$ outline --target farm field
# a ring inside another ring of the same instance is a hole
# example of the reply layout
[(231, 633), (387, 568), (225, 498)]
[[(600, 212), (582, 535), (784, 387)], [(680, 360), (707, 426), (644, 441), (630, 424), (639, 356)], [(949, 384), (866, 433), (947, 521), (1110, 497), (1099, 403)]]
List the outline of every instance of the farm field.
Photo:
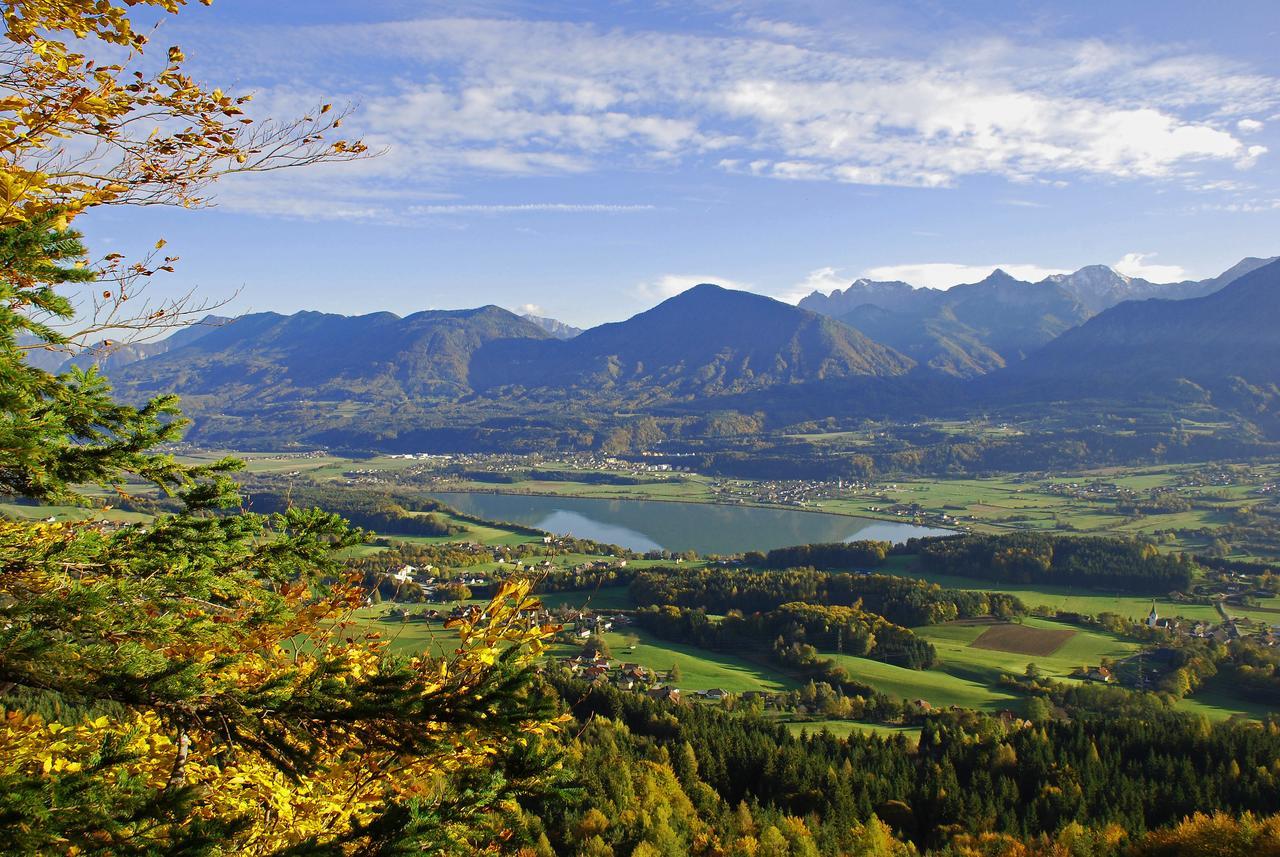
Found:
[(970, 643), (971, 647), (981, 649), (1042, 657), (1053, 656), (1070, 639), (1078, 632), (1070, 629), (1038, 629), (1015, 623), (1003, 623), (989, 627)]
[(488, 545), (513, 545), (540, 542), (541, 538), (493, 524), (482, 524), (436, 511), (437, 516), (442, 517), (450, 523), (463, 528), (463, 532), (445, 536), (422, 536), (400, 535), (388, 536), (394, 540), (417, 544), (442, 544), (452, 542), (468, 541)]
[[(912, 670), (860, 657), (823, 652), (847, 669), (851, 676), (895, 698), (926, 701), (938, 708), (956, 706), (992, 712), (1004, 709), (1022, 710), (1026, 698), (998, 686), (1002, 674), (1022, 674), (1030, 662), (1048, 679), (1072, 681), (1069, 674), (1082, 665), (1097, 665), (1104, 657), (1116, 661), (1137, 652), (1138, 644), (1103, 632), (1074, 628), (1047, 620), (1029, 618), (1020, 623), (959, 622), (916, 628), (915, 632), (936, 646), (940, 664), (931, 670)], [(797, 687), (797, 682), (779, 671), (730, 655), (658, 639), (637, 628), (604, 634), (615, 660), (634, 662), (662, 674), (677, 664), (682, 675), (677, 685), (686, 692), (719, 687), (735, 694), (750, 691), (776, 692)], [(392, 605), (382, 604), (359, 609), (352, 614), (360, 626), (382, 634), (395, 654), (446, 653), (452, 645), (453, 634), (438, 623), (377, 621)], [(1269, 713), (1269, 708), (1240, 698), (1220, 679), (1212, 679), (1194, 696), (1177, 701), (1177, 709), (1215, 721), (1235, 718), (1258, 719)], [(551, 606), (584, 604), (590, 596), (594, 608), (607, 610), (626, 606), (626, 587), (608, 587), (595, 592), (576, 591), (545, 596), (543, 602)], [(828, 730), (840, 735), (869, 730), (885, 735), (902, 732), (918, 734), (918, 729), (878, 726), (847, 721), (784, 721), (791, 732)], [(1038, 637), (1049, 654), (1032, 654), (973, 645), (996, 630), (1021, 650)], [(577, 645), (556, 642), (550, 652), (556, 658), (578, 653)]]
[[(1021, 624), (961, 622), (915, 628), (914, 632), (934, 645), (940, 662), (931, 670), (912, 670), (858, 657), (825, 653), (850, 671), (850, 675), (895, 698), (924, 699), (935, 707), (957, 706), (992, 711), (1007, 708), (1022, 709), (1023, 698), (999, 687), (1001, 674), (1024, 674), (1028, 663), (1034, 663), (1044, 676), (1069, 681), (1070, 673), (1083, 664), (1097, 664), (1102, 657), (1120, 659), (1137, 650), (1139, 645), (1102, 632), (1078, 629), (1048, 620), (1027, 619)], [(995, 630), (1025, 650), (1033, 640), (1047, 655), (974, 646), (975, 641)]]
[[(1244, 485), (1220, 489), (1224, 497), (1187, 512), (1131, 518), (1115, 512), (1113, 503), (1041, 492), (1035, 482), (1016, 478), (996, 477), (979, 479), (901, 480), (841, 499), (822, 502), (822, 511), (856, 515), (884, 516), (883, 509), (888, 505), (915, 503), (929, 511), (947, 513), (977, 532), (999, 533), (1020, 530), (1063, 531), (1085, 534), (1154, 534), (1163, 530), (1217, 526), (1227, 523), (1235, 509), (1250, 502), (1249, 491)], [(1171, 467), (1157, 470), (1138, 469), (1117, 474), (1089, 473), (1054, 475), (1053, 482), (1086, 481), (1100, 478), (1138, 491), (1173, 486), (1186, 468)], [(1201, 547), (1199, 543), (1166, 541), (1166, 545), (1180, 548)], [(1197, 497), (1196, 491), (1184, 489), (1186, 496)]]
[[(457, 638), (453, 631), (444, 628), (442, 623), (380, 621), (380, 617), (395, 606), (389, 603), (384, 603), (356, 609), (351, 616), (359, 630), (375, 631), (389, 641), (389, 648), (393, 654), (407, 656), (423, 653), (443, 654), (448, 652)], [(431, 605), (403, 605), (412, 610)]]
[[(721, 688), (734, 694), (749, 691), (776, 692), (795, 688), (798, 683), (781, 673), (737, 657), (658, 639), (639, 629), (607, 632), (604, 636), (614, 660), (632, 662), (659, 673), (665, 673), (674, 666), (679, 666), (682, 678), (675, 685), (685, 691)], [(396, 654), (409, 655), (427, 651), (449, 651), (454, 632), (444, 629), (441, 623), (405, 622), (384, 622), (379, 620), (393, 605), (381, 604), (358, 609), (353, 616), (360, 627), (377, 631), (390, 641), (391, 650)], [(550, 655), (557, 657), (577, 654), (581, 647), (568, 643), (555, 643), (550, 648)], [(588, 592), (561, 593), (576, 598), (566, 600), (584, 600)], [(555, 602), (555, 596), (548, 596), (546, 602)]]
[[(1045, 619), (1027, 618), (1020, 623), (1007, 624), (951, 623), (912, 629), (919, 635), (934, 645), (938, 653), (941, 670), (980, 682), (994, 684), (1001, 674), (1023, 674), (1028, 663), (1034, 663), (1044, 676), (1062, 680), (1069, 679), (1071, 672), (1083, 665), (1097, 665), (1102, 658), (1117, 660), (1136, 652), (1140, 648), (1139, 644), (1102, 631), (1082, 629)], [(1030, 654), (1023, 651), (1010, 651), (973, 645), (995, 629), (1007, 630), (1020, 629), (1022, 635), (1032, 638), (1038, 630), (1043, 641), (1057, 640), (1056, 648), (1045, 654)]]
[(1021, 698), (971, 677), (948, 671), (943, 665), (931, 670), (913, 670), (860, 657), (823, 652), (823, 657), (829, 657), (847, 670), (851, 678), (865, 683), (895, 699), (924, 700), (937, 709), (954, 706), (987, 711), (1021, 707)]

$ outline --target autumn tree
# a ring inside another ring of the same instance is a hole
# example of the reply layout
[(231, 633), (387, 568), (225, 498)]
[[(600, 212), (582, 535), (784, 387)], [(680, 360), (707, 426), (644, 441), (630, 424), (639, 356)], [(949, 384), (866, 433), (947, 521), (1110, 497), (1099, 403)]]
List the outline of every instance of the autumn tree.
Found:
[[(155, 58), (145, 32), (129, 17), (129, 9), (178, 13), (189, 0), (3, 0), (6, 43), (0, 49), (0, 228), (41, 221), (62, 227), (81, 212), (104, 205), (199, 207), (208, 204), (210, 186), (222, 177), (359, 158), (368, 153), (363, 142), (327, 139), (342, 123), (346, 112), (323, 103), (306, 115), (287, 120), (256, 120), (247, 114), (252, 96), (201, 85), (183, 70), (184, 54), (178, 45), (159, 52), (166, 60), (157, 71), (142, 60)], [(101, 334), (145, 339), (189, 320), (209, 307), (185, 297), (155, 304), (142, 299), (146, 278), (171, 269), (176, 257), (159, 255), (165, 241), (158, 240), (155, 255), (131, 262), (114, 253), (93, 261), (97, 289), (88, 293), (75, 324), (53, 337), (48, 329), (24, 348), (47, 348), (69, 343), (86, 346)], [(69, 317), (40, 306), (25, 288), (22, 295), (30, 315), (68, 322)]]
[[(185, 0), (8, 0), (2, 3), (8, 45), (0, 54), (0, 496), (100, 506), (85, 485), (127, 494), (150, 485), (178, 500), (182, 510), (144, 523), (0, 521), (0, 848), (26, 854), (374, 854), (405, 849), (466, 853), (515, 845), (503, 818), (547, 770), (539, 737), (554, 725), (548, 699), (532, 684), (532, 667), (552, 629), (536, 624), (529, 581), (505, 581), (485, 609), (456, 625), (457, 645), (445, 658), (397, 657), (351, 617), (367, 595), (338, 557), (363, 537), (338, 517), (312, 508), (256, 516), (240, 510), (231, 459), (193, 467), (155, 448), (180, 436), (183, 422), (172, 395), (135, 407), (114, 402), (108, 382), (92, 369), (55, 376), (27, 364), (24, 348), (68, 346), (77, 339), (59, 327), (78, 322), (82, 338), (109, 325), (143, 334), (183, 321), (183, 304), (131, 310), (138, 282), (173, 261), (93, 260), (73, 227), (77, 215), (101, 205), (201, 205), (209, 183), (226, 174), (357, 157), (362, 145), (324, 140), (338, 123), (325, 105), (294, 123), (255, 125), (241, 112), (247, 99), (198, 85), (182, 71), (182, 50), (169, 47), (163, 69), (151, 76), (131, 68), (149, 45), (127, 14), (147, 7), (177, 13)], [(102, 297), (107, 316), (78, 317), (72, 295), (87, 287)]]

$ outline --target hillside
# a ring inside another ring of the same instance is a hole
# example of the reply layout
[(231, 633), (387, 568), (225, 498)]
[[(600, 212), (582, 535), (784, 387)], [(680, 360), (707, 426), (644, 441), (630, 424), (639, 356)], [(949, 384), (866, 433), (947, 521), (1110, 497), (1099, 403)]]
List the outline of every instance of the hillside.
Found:
[(1237, 386), (1231, 379), (1240, 378), (1254, 385), (1272, 385), (1280, 381), (1280, 338), (1276, 334), (1276, 323), (1280, 316), (1280, 262), (1272, 262), (1242, 276), (1214, 294), (1192, 299), (1131, 301), (1117, 305), (1063, 335), (1020, 364), (991, 379), (1011, 395), (1064, 398), (1129, 395), (1173, 391), (1183, 380), (1215, 391)]
[(478, 351), (472, 367), (472, 379), (477, 390), (513, 387), (570, 393), (619, 394), (641, 400), (717, 395), (818, 380), (856, 376), (898, 376), (908, 371), (914, 362), (838, 321), (759, 295), (703, 283), (623, 322), (601, 325), (566, 341), (500, 341)]
[(980, 283), (956, 285), (948, 289), (917, 288), (900, 281), (857, 280), (846, 289), (824, 294), (815, 291), (800, 301), (801, 307), (843, 320), (872, 339), (895, 348), (925, 366), (959, 377), (975, 377), (1013, 364), (1068, 329), (1105, 310), (1126, 301), (1155, 298), (1188, 299), (1208, 295), (1275, 259), (1248, 257), (1213, 279), (1156, 284), (1144, 279), (1125, 276), (1104, 265), (1091, 265), (1069, 274), (1054, 275), (1036, 283), (1018, 281), (998, 269)]
[(225, 317), (209, 315), (198, 322), (178, 329), (162, 339), (140, 342), (114, 343), (110, 345), (87, 348), (64, 363), (63, 367), (74, 365), (85, 368), (96, 365), (101, 371), (113, 375), (123, 367), (141, 360), (155, 357), (194, 342), (231, 320)]
[(971, 377), (998, 369), (1015, 362), (1088, 316), (1079, 303), (1056, 284), (1022, 282), (998, 269), (979, 283), (959, 285), (947, 290), (923, 289), (905, 293), (897, 282), (846, 291), (861, 295), (874, 290), (876, 303), (864, 303), (838, 317), (871, 338), (895, 348), (921, 364), (949, 375)]
[(207, 397), (237, 407), (250, 403), (268, 403), (304, 399), (317, 401), (392, 402), (411, 397), (453, 397), (469, 392), (470, 359), (477, 349), (492, 340), (514, 337), (543, 340), (551, 336), (537, 326), (493, 305), (471, 310), (418, 312), (403, 318), (387, 312), (352, 317), (315, 312), (302, 312), (287, 316), (274, 313), (250, 314), (211, 330), (202, 337), (154, 357), (125, 366), (111, 375), (123, 389), (142, 395), (176, 390), (185, 397)]
[(1049, 276), (1044, 282), (1050, 282), (1060, 286), (1079, 301), (1092, 315), (1126, 301), (1156, 298), (1178, 300), (1204, 296), (1216, 292), (1240, 277), (1276, 260), (1276, 257), (1268, 258), (1247, 257), (1218, 276), (1198, 281), (1190, 280), (1172, 283), (1154, 283), (1144, 279), (1125, 276), (1104, 265), (1088, 266), (1070, 274)]

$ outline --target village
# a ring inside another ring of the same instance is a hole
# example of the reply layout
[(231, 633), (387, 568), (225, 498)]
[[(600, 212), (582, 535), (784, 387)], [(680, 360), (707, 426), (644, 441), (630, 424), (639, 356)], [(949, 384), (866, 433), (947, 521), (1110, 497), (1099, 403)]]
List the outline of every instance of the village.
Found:
[(874, 489), (873, 483), (854, 480), (823, 481), (819, 480), (768, 480), (762, 481), (716, 480), (709, 486), (716, 502), (732, 504), (756, 504), (801, 507), (818, 507), (821, 501), (842, 498), (850, 491), (865, 491)]

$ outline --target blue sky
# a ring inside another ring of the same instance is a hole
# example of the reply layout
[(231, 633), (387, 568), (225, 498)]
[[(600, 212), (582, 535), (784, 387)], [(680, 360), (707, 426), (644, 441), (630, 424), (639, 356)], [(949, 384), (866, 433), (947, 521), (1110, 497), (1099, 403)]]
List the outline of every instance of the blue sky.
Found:
[(135, 209), (96, 212), (82, 221), (95, 251), (137, 252), (163, 236), (182, 262), (154, 291), (236, 297), (233, 310), (396, 311), (500, 304), (587, 325), (626, 317), (697, 281), (710, 280), (792, 300), (816, 287), (828, 291), (863, 275), (937, 286), (978, 279), (998, 264), (1027, 279), (1099, 262), (1159, 281), (1212, 276), (1246, 255), (1280, 255), (1280, 7), (1273, 2), (1045, 3), (1019, 2), (509, 2), (443, 3), (390, 0), (220, 0), (165, 21), (154, 42), (182, 45), (199, 80), (254, 93), (257, 113), (288, 117), (321, 102), (353, 105), (346, 129), (385, 153), (368, 161), (248, 177), (220, 185), (216, 208), (196, 212)]

